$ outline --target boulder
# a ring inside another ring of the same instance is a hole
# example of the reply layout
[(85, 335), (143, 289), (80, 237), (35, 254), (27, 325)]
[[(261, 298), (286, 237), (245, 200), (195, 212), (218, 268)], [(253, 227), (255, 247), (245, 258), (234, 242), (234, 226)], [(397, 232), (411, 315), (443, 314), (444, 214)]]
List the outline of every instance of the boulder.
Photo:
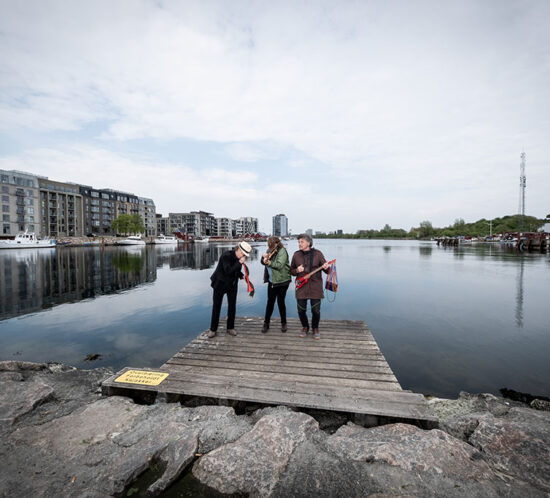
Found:
[(222, 493), (239, 493), (255, 496), (269, 496), (285, 469), (295, 447), (312, 433), (318, 430), (318, 424), (313, 418), (302, 413), (283, 410), (263, 417), (256, 423), (252, 429), (234, 442), (221, 447), (202, 457), (193, 467), (193, 474), (204, 484)]
[(383, 462), (409, 471), (434, 473), (458, 480), (485, 480), (495, 478), (493, 473), (480, 452), (471, 446), (437, 429), (426, 431), (411, 425), (398, 423), (367, 429), (351, 424), (344, 426), (326, 440), (325, 446), (328, 450), (343, 459), (371, 462)]
[(478, 425), (469, 439), (470, 443), (484, 453), (486, 459), (494, 469), (504, 474), (529, 483), (546, 492), (550, 492), (550, 412), (540, 412), (525, 408), (512, 408), (505, 418), (498, 418), (488, 414), (478, 418)]
[(39, 405), (52, 398), (54, 392), (53, 388), (39, 380), (33, 380), (25, 382), (19, 379), (7, 378), (1, 375), (0, 380), (0, 398), (4, 400), (0, 405), (0, 431), (4, 430), (8, 427), (12, 425), (23, 416), (33, 411)]

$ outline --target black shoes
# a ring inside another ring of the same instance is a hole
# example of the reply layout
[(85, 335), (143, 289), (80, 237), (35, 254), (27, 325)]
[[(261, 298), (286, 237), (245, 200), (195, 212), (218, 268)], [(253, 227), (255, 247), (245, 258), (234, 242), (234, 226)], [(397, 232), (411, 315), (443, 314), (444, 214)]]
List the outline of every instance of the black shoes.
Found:
[(261, 332), (263, 333), (267, 333), (269, 329), (269, 324), (266, 322), (264, 322), (262, 328)]
[(285, 323), (281, 325), (281, 332), (287, 332), (287, 324)]

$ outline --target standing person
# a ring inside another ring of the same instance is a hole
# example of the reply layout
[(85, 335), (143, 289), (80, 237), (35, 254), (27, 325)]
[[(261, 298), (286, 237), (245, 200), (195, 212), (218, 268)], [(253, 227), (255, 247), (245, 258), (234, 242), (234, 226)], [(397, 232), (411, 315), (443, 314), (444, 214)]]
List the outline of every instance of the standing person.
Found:
[[(318, 340), (320, 339), (319, 329), (321, 300), (324, 296), (323, 289), (323, 281), (321, 272), (317, 272), (301, 287), (296, 290), (298, 313), (302, 326), (300, 337), (305, 337), (309, 331), (309, 324), (307, 314), (307, 301), (310, 301), (312, 317), (312, 326), (314, 338)], [(312, 247), (312, 238), (306, 234), (298, 235), (299, 250), (294, 253), (290, 267), (290, 271), (293, 276), (301, 277), (320, 267), (327, 273), (329, 266), (322, 252)]]
[(274, 309), (275, 301), (277, 302), (281, 320), (281, 331), (286, 333), (287, 329), (285, 298), (291, 279), (288, 253), (278, 237), (273, 236), (268, 238), (268, 251), (263, 254), (261, 262), (265, 267), (264, 272), (264, 283), (268, 283), (268, 296), (262, 332), (266, 334), (270, 325), (270, 319)]
[(236, 309), (236, 303), (238, 288), (238, 281), (244, 277), (241, 268), (251, 251), (251, 246), (245, 241), (239, 243), (235, 249), (226, 251), (221, 255), (216, 268), (211, 277), (211, 286), (213, 289), (213, 303), (210, 329), (207, 337), (212, 338), (216, 336), (219, 322), (219, 318), (224, 294), (227, 294), (228, 309), (227, 326), (227, 334), (236, 336), (237, 334), (234, 328)]

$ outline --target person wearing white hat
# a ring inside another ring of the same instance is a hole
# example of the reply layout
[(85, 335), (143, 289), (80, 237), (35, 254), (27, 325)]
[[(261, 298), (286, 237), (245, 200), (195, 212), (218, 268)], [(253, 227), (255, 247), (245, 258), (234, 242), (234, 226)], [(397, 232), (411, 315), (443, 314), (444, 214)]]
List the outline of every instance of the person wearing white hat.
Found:
[(250, 245), (246, 241), (241, 241), (234, 250), (229, 250), (222, 253), (215, 270), (211, 277), (211, 286), (213, 289), (213, 303), (210, 329), (207, 337), (212, 338), (216, 336), (218, 327), (221, 308), (224, 295), (227, 295), (228, 308), (227, 325), (227, 334), (236, 336), (235, 325), (236, 303), (238, 287), (238, 281), (244, 277), (241, 269), (252, 249)]

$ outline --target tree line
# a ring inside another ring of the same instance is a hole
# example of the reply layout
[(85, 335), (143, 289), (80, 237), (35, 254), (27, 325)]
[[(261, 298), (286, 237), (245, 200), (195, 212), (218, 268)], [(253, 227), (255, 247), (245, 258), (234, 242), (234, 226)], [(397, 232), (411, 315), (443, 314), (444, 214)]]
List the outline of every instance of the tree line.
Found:
[(332, 233), (316, 233), (315, 238), (322, 238), (385, 239), (422, 239), (445, 236), (451, 237), (460, 236), (482, 237), (498, 233), (525, 231), (536, 231), (546, 223), (550, 223), (550, 213), (544, 220), (531, 216), (523, 216), (518, 214), (505, 216), (488, 220), (484, 218), (468, 224), (461, 218), (456, 219), (452, 225), (440, 228), (433, 227), (432, 223), (428, 220), (421, 221), (418, 227), (412, 227), (409, 231), (399, 228), (392, 228), (388, 223), (381, 230), (371, 229), (363, 229), (353, 233), (338, 234)]

